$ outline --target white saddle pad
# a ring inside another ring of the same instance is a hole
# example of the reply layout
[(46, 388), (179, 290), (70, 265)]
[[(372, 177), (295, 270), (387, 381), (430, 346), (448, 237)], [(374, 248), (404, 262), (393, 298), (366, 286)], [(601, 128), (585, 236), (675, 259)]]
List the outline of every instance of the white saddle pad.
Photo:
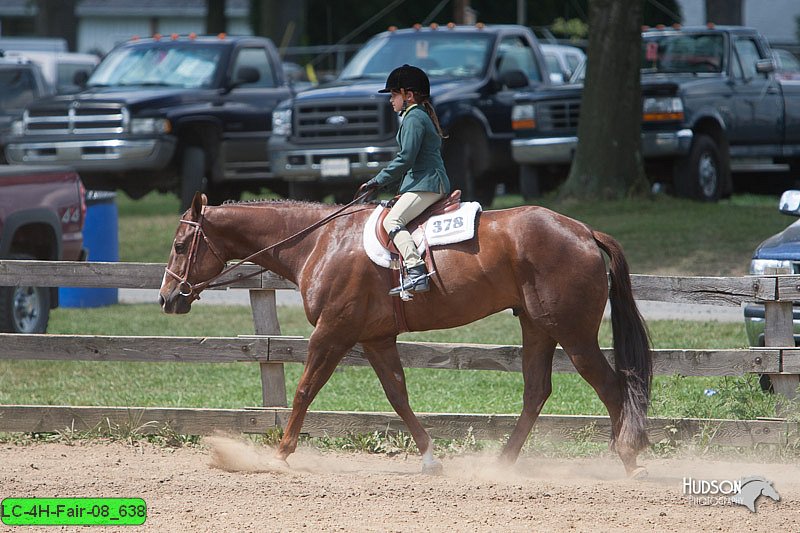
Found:
[[(426, 241), (429, 246), (451, 244), (468, 240), (474, 237), (476, 214), (482, 210), (479, 202), (463, 202), (457, 210), (430, 218), (412, 234), (420, 255), (424, 256), (426, 249)], [(385, 208), (379, 205), (374, 210), (365, 224), (363, 232), (363, 243), (366, 253), (375, 264), (389, 269), (391, 265), (391, 252), (381, 244), (376, 233), (376, 225), (381, 214)]]

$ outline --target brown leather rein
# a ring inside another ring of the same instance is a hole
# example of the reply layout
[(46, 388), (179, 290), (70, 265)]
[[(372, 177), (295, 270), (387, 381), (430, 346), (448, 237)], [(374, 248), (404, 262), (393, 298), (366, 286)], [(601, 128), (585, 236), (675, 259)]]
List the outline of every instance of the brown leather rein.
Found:
[[(206, 205), (202, 208), (199, 220), (195, 221), (180, 219), (180, 224), (186, 224), (194, 228), (192, 239), (187, 257), (187, 267), (184, 275), (180, 276), (167, 267), (164, 268), (167, 275), (179, 282), (178, 289), (181, 296), (190, 297), (192, 301), (200, 299), (199, 293), (204, 289), (224, 286), (259, 275), (269, 270), (264, 268), (256, 272), (230, 280), (212, 283), (216, 280), (224, 276), (259, 255), (306, 234), (326, 224), (343, 213), (347, 209), (373, 194), (372, 190), (368, 189), (356, 197), (350, 202), (324, 218), (286, 238), (249, 255), (232, 265), (225, 268), (218, 274), (205, 281), (193, 284), (188, 281), (188, 276), (197, 258), (198, 243), (202, 238), (218, 261), (223, 264), (227, 264), (203, 230), (202, 224)], [(188, 288), (188, 293), (184, 290)]]

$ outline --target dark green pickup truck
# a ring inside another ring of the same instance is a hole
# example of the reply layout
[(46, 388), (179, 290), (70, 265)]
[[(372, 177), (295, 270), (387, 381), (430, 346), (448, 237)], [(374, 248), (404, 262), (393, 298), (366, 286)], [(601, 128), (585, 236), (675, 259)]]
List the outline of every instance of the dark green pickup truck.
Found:
[[(648, 175), (655, 181), (667, 183), (675, 195), (710, 201), (730, 195), (732, 188), (731, 173), (786, 165), (800, 174), (800, 83), (775, 79), (771, 52), (766, 40), (753, 29), (729, 26), (646, 30), (642, 35), (642, 153)], [(536, 191), (549, 177), (563, 175), (571, 162), (578, 141), (577, 132), (582, 86), (577, 84), (524, 94), (518, 98), (513, 113), (515, 138), (512, 142), (513, 157), (521, 165), (520, 184), (523, 191)], [(611, 108), (608, 120), (614, 120)]]

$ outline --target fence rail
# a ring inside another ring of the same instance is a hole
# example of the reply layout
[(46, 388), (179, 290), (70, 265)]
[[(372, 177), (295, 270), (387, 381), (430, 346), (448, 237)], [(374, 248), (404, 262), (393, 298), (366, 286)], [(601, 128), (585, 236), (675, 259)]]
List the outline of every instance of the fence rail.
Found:
[[(243, 280), (261, 268), (247, 264), (230, 275), (233, 289), (249, 289), (256, 334), (233, 337), (175, 337), (0, 334), (0, 359), (210, 363), (251, 362), (261, 364), (263, 407), (243, 409), (200, 409), (0, 405), (0, 431), (60, 431), (72, 427), (85, 430), (108, 425), (137, 428), (144, 432), (167, 428), (179, 433), (207, 434), (217, 430), (259, 433), (284, 424), (288, 418), (283, 363), (306, 361), (308, 339), (281, 335), (275, 304), (275, 289), (296, 289), (294, 284), (268, 271)], [(716, 277), (631, 276), (635, 297), (642, 300), (737, 306), (745, 302), (763, 302), (767, 311), (765, 348), (718, 350), (654, 349), (654, 372), (661, 375), (712, 376), (734, 376), (750, 373), (769, 374), (778, 391), (793, 397), (800, 374), (800, 349), (795, 349), (792, 333), (792, 301), (800, 299), (800, 276)], [(0, 260), (0, 286), (52, 285), (76, 287), (131, 288), (151, 289), (160, 287), (165, 265), (141, 263), (86, 263)], [(648, 428), (654, 442), (665, 438), (686, 440), (703, 431), (711, 443), (732, 445), (783, 444), (798, 437), (798, 424), (779, 419), (747, 421), (691, 419), (650, 419)], [(521, 346), (403, 342), (397, 344), (404, 366), (415, 368), (521, 371)], [(436, 437), (463, 437), (469, 430), (478, 438), (494, 438), (510, 433), (517, 415), (422, 414), (421, 421)], [(303, 432), (313, 436), (405, 429), (396, 414), (311, 412), (304, 423)], [(544, 415), (537, 424), (537, 434), (566, 439), (590, 429), (591, 438), (607, 439), (610, 434), (608, 417)], [(567, 356), (558, 349), (552, 366), (555, 372), (575, 372)], [(358, 345), (341, 362), (347, 365), (369, 365)], [(612, 362), (613, 350), (606, 349), (603, 354)]]

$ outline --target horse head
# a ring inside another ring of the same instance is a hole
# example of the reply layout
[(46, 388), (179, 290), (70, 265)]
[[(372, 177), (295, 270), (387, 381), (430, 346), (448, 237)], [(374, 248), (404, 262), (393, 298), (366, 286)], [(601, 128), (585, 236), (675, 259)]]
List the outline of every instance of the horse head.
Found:
[(226, 263), (207, 235), (203, 225), (205, 219), (204, 214), (208, 199), (204, 194), (196, 193), (191, 206), (182, 216), (177, 229), (159, 293), (159, 302), (164, 312), (180, 314), (189, 313), (192, 302), (200, 298), (199, 293), (225, 268)]

